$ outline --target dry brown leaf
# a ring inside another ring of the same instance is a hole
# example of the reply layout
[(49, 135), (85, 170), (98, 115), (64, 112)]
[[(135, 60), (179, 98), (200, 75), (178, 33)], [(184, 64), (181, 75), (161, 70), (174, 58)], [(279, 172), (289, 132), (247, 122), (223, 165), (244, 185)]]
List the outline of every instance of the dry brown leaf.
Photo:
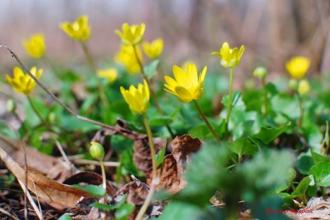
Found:
[(199, 139), (195, 138), (193, 138), (189, 135), (180, 135), (182, 136), (177, 136), (170, 144), (170, 148), (173, 155), (178, 162), (180, 161), (185, 162), (189, 154), (196, 152), (200, 149), (201, 145), (201, 143)]
[[(178, 169), (177, 162), (171, 153), (164, 158), (163, 164), (161, 168), (157, 169), (157, 174), (160, 178), (160, 182), (158, 186), (156, 187), (159, 189), (164, 189), (171, 193), (175, 194), (176, 193), (182, 190), (186, 183), (184, 179), (182, 178), (181, 174), (182, 174)], [(149, 185), (151, 180), (149, 177)]]
[[(44, 174), (48, 177), (59, 182), (62, 182), (70, 176), (72, 176), (74, 172), (71, 168), (64, 163), (61, 158), (57, 158), (47, 155), (41, 153), (34, 149), (30, 147), (25, 147), (27, 162), (28, 166)], [(14, 141), (6, 138), (0, 135), (0, 144), (3, 150), (5, 150), (7, 154), (11, 155), (11, 156), (19, 165), (23, 167), (25, 166), (24, 151), (23, 147), (24, 143), (18, 141)]]
[(15, 176), (19, 181), (26, 185), (29, 190), (36, 194), (37, 198), (47, 203), (55, 208), (59, 209), (68, 208), (73, 208), (82, 198), (91, 196), (87, 192), (79, 190), (67, 185), (59, 183), (45, 176), (41, 173), (31, 168), (28, 169), (27, 184), (26, 181), (26, 174), (24, 169), (5, 151), (0, 144), (0, 157), (3, 161), (7, 167)]
[[(157, 169), (157, 175), (160, 179), (160, 184), (156, 187), (159, 189), (164, 189), (171, 193), (175, 194), (183, 189), (187, 182), (183, 178), (183, 174), (185, 169), (187, 160), (190, 154), (199, 150), (201, 145), (200, 139), (195, 139), (188, 135), (181, 135), (183, 136), (178, 136), (170, 143), (170, 147), (172, 151), (172, 153), (166, 156), (161, 167)], [(149, 173), (147, 181), (149, 185), (151, 182), (151, 177)]]
[(125, 194), (127, 195), (127, 202), (128, 202), (135, 205), (141, 205), (144, 203), (145, 199), (146, 198), (149, 191), (149, 187), (144, 183), (138, 180), (133, 180), (133, 181), (126, 184), (120, 189), (118, 191), (115, 196), (119, 196)]
[[(135, 164), (137, 168), (147, 174), (152, 170), (152, 163), (150, 154), (150, 150), (147, 137), (143, 137), (134, 141), (134, 152), (133, 159)], [(155, 138), (154, 141), (155, 149), (157, 153), (160, 149), (166, 145), (166, 143), (163, 139)]]

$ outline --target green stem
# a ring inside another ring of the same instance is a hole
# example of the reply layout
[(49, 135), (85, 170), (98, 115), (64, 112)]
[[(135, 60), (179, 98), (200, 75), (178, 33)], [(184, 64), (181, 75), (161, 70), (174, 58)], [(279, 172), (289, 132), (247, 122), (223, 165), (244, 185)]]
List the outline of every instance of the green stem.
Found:
[(193, 100), (193, 102), (199, 114), (204, 121), (210, 131), (218, 143), (219, 141), (220, 143), (220, 139), (216, 132), (211, 125), (203, 112), (200, 107), (197, 101), (195, 100)]
[(268, 114), (268, 94), (266, 86), (266, 79), (264, 76), (261, 81), (262, 82), (262, 86), (264, 91), (264, 108), (262, 112), (263, 112), (265, 116), (266, 115)]
[(299, 100), (300, 115), (298, 121), (298, 128), (301, 128), (302, 127), (304, 112), (304, 107), (302, 98), (297, 92), (298, 102)]
[(102, 186), (106, 192), (106, 176), (104, 164), (103, 160), (98, 161), (100, 162), (100, 165), (102, 177)]
[(234, 72), (234, 68), (232, 68), (230, 69), (229, 78), (229, 97), (227, 109), (228, 109), (226, 120), (226, 126), (228, 129), (228, 126), (232, 110), (233, 105), (232, 101), (233, 103), (233, 82)]
[(45, 120), (44, 119), (33, 103), (33, 102), (30, 96), (28, 95), (26, 96), (30, 105), (32, 109), (35, 113), (39, 119), (41, 123), (41, 124), (45, 124)]
[(156, 177), (156, 168), (157, 170), (155, 155), (155, 149), (152, 134), (151, 129), (149, 124), (148, 119), (146, 115), (143, 115), (143, 120), (144, 124), (147, 134), (149, 144), (151, 160), (152, 160), (152, 179), (154, 180)]
[(93, 58), (90, 52), (86, 43), (85, 42), (81, 42), (81, 44), (84, 54), (89, 65), (92, 71), (96, 73), (97, 69)]
[(153, 195), (156, 189), (156, 187), (158, 184), (159, 180), (156, 173), (156, 168), (155, 151), (153, 139), (151, 129), (149, 124), (148, 119), (146, 115), (143, 115), (145, 130), (146, 128), (149, 143), (150, 151), (152, 162), (152, 179), (151, 184), (148, 195), (147, 196), (135, 219), (136, 220), (142, 220), (145, 213), (151, 201)]
[[(164, 115), (164, 113), (160, 106), (159, 101), (158, 103), (158, 98), (155, 92), (154, 92), (149, 80), (145, 73), (144, 68), (144, 67), (140, 58), (138, 55), (137, 49), (136, 45), (132, 45), (135, 57), (141, 70), (141, 73), (143, 78), (148, 84), (150, 88), (150, 93), (153, 98), (155, 105), (155, 106), (157, 110), (160, 114)], [(173, 131), (172, 130), (169, 125), (166, 125), (166, 127), (171, 136), (173, 137), (175, 136)]]

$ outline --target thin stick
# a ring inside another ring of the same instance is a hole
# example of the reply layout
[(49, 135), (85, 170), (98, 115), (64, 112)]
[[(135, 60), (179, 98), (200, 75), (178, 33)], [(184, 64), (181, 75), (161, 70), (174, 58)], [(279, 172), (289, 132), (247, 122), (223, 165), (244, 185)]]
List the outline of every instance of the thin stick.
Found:
[(151, 187), (144, 203), (140, 209), (138, 214), (136, 218), (134, 219), (137, 220), (142, 220), (145, 213), (151, 201), (153, 195), (155, 191), (156, 187), (157, 184), (153, 183), (152, 183)]
[[(100, 166), (100, 163), (96, 161), (81, 159), (72, 159), (71, 162), (72, 160), (75, 164), (88, 165), (95, 165)], [(103, 164), (104, 166), (109, 167), (118, 167), (120, 164), (120, 162), (108, 162), (104, 161)]]
[(31, 205), (36, 213), (36, 214), (39, 219), (39, 220), (43, 220), (43, 216), (42, 214), (35, 203), (31, 195), (28, 191), (24, 184), (23, 182), (22, 184), (22, 182), (18, 180), (18, 181), (24, 192), (25, 194), (26, 192), (27, 197), (30, 202)]
[(71, 109), (58, 98), (44, 85), (35, 77), (21, 61), (18, 57), (11, 49), (4, 45), (1, 45), (0, 43), (0, 48), (3, 48), (7, 50), (16, 61), (23, 69), (36, 83), (39, 86), (56, 102), (64, 108), (70, 114), (78, 119), (91, 123), (110, 130), (115, 131), (117, 130), (114, 127), (110, 126), (98, 121), (96, 121), (92, 119), (87, 118), (78, 114), (73, 110)]
[(15, 220), (19, 220), (17, 217), (11, 214), (2, 208), (0, 208), (0, 212), (4, 214), (5, 215), (6, 215), (11, 218)]
[(65, 164), (67, 164), (73, 171), (77, 171), (78, 169), (74, 166), (73, 162), (72, 164), (71, 162), (67, 156), (62, 146), (59, 141), (55, 140), (55, 143), (63, 158), (65, 162)]

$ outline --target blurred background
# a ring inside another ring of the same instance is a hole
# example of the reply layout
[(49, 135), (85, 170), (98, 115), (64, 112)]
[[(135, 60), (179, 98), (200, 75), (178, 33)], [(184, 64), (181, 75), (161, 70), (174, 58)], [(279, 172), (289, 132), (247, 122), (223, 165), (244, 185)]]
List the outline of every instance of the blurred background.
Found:
[[(123, 22), (138, 23), (145, 22), (147, 26), (146, 39), (151, 40), (161, 36), (165, 41), (165, 55), (167, 64), (179, 63), (188, 59), (204, 64), (217, 64), (218, 60), (210, 55), (211, 51), (217, 50), (223, 41), (227, 41), (236, 46), (244, 43), (248, 49), (238, 70), (241, 74), (253, 70), (257, 64), (267, 65), (273, 73), (284, 71), (284, 62), (293, 55), (304, 55), (312, 59), (312, 64), (311, 72), (327, 72), (330, 68), (330, 39), (329, 34), (330, 0), (179, 0), (93, 0), (58, 0), (54, 1), (36, 0), (0, 0), (0, 43), (7, 45), (16, 51), (20, 57), (27, 58), (22, 47), (22, 40), (37, 32), (45, 33), (46, 38), (48, 58), (66, 64), (84, 59), (80, 46), (68, 38), (58, 27), (59, 23), (63, 21), (72, 21), (78, 16), (84, 14), (89, 16), (92, 28), (92, 38), (88, 43), (93, 55), (97, 58), (111, 58), (118, 50), (120, 41), (114, 32)], [(1, 65), (10, 65), (11, 60), (1, 52)]]

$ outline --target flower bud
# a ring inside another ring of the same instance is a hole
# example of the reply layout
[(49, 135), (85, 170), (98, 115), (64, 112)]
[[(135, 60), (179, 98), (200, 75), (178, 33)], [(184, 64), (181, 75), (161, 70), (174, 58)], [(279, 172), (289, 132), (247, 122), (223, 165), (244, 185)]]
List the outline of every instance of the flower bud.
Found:
[(297, 90), (298, 85), (298, 81), (294, 79), (290, 79), (289, 84), (289, 88), (293, 90)]
[(260, 66), (258, 67), (254, 70), (253, 75), (258, 78), (261, 79), (265, 78), (268, 73), (267, 69), (264, 67)]
[(89, 152), (93, 159), (102, 160), (103, 160), (104, 154), (104, 149), (102, 145), (100, 143), (96, 142), (91, 142), (91, 145), (89, 149)]
[(298, 88), (298, 92), (300, 95), (304, 95), (308, 93), (310, 90), (310, 85), (308, 81), (306, 80), (301, 80), (299, 83)]
[(56, 114), (52, 112), (51, 112), (48, 117), (48, 119), (50, 123), (54, 123), (56, 119)]
[(8, 112), (15, 112), (16, 108), (16, 104), (14, 100), (10, 99), (9, 99), (6, 104), (6, 108)]

